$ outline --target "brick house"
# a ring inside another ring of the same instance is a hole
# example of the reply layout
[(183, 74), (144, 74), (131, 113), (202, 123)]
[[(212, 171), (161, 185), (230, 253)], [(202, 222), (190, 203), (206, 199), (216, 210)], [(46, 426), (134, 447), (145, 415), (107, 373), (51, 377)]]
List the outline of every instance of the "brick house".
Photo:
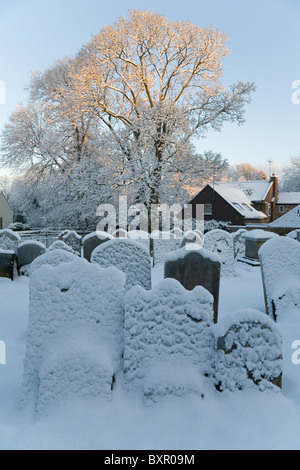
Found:
[(3, 193), (4, 192), (0, 192), (0, 229), (8, 228), (11, 223), (13, 223), (13, 211)]
[(275, 210), (275, 219), (277, 219), (282, 216), (289, 212), (291, 210), (300, 205), (300, 192), (279, 192)]
[(276, 206), (278, 198), (278, 177), (274, 175), (268, 180), (256, 180), (221, 182), (207, 185), (194, 197), (190, 203), (192, 207), (192, 214), (196, 219), (196, 208), (198, 204), (204, 206), (204, 220), (230, 221), (232, 225), (245, 225), (249, 223), (269, 223), (276, 219)]

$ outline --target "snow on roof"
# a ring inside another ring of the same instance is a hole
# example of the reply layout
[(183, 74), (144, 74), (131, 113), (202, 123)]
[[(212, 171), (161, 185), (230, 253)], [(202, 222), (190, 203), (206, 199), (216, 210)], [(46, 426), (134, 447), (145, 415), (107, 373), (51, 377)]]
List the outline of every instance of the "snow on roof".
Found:
[(246, 195), (242, 189), (235, 188), (227, 185), (227, 183), (216, 183), (213, 185), (209, 185), (224, 199), (236, 210), (243, 216), (247, 219), (263, 219), (267, 217), (263, 212), (257, 210), (252, 206), (251, 201)]
[(300, 204), (300, 192), (279, 192), (277, 204)]
[(300, 228), (300, 205), (298, 205), (298, 206), (291, 210), (290, 211), (271, 223), (270, 222), (270, 227), (291, 228)]
[(262, 201), (266, 198), (266, 196), (270, 189), (273, 183), (267, 180), (248, 180), (244, 181), (233, 181), (216, 183), (220, 186), (232, 188), (242, 190), (249, 199), (249, 200), (253, 202)]

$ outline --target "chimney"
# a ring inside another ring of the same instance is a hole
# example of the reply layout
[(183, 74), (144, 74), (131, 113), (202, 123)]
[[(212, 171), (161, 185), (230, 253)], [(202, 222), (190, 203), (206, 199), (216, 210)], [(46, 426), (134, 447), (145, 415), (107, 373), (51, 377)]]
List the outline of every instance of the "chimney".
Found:
[(274, 200), (277, 201), (278, 197), (278, 176), (277, 176), (273, 173), (271, 177), (270, 178), (270, 182), (274, 183), (273, 184), (273, 190), (272, 197), (276, 199)]

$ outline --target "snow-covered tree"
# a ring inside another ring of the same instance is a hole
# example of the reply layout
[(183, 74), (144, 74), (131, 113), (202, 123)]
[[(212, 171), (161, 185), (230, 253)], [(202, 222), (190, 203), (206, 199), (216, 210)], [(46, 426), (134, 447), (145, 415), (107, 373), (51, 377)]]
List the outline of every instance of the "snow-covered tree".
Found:
[(283, 173), (283, 175), (281, 183), (281, 190), (284, 191), (291, 192), (296, 191), (300, 191), (300, 157), (292, 157), (290, 161), (290, 165), (284, 168)]
[(231, 166), (230, 167), (228, 173), (228, 179), (231, 180), (256, 180), (267, 179), (267, 174), (262, 170), (258, 169), (250, 164), (248, 163), (243, 163)]

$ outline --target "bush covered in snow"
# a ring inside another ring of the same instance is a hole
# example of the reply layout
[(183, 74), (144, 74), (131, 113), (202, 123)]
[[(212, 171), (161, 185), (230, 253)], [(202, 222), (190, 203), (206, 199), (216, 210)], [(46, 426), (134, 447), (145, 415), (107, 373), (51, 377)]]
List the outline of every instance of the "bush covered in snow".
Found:
[(4, 229), (0, 230), (0, 248), (3, 250), (12, 250), (17, 254), (18, 250), (18, 246), (22, 241), (21, 237), (16, 233), (9, 229)]

